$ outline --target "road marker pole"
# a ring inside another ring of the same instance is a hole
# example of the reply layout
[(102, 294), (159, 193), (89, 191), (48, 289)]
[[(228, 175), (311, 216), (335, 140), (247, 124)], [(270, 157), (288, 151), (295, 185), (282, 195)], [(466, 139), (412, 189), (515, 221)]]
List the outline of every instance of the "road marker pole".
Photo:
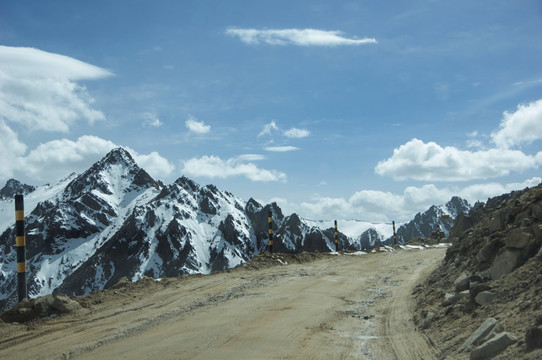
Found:
[(336, 253), (338, 250), (338, 231), (337, 220), (335, 220), (334, 223), (334, 229), (335, 227), (334, 236), (335, 236), (334, 238)]
[(268, 220), (269, 228), (268, 232), (269, 236), (269, 252), (272, 253), (273, 251), (273, 223), (272, 214), (271, 210), (269, 210), (268, 215)]
[(26, 240), (25, 235), (24, 212), (24, 200), (23, 195), (15, 195), (15, 199), (16, 239), (17, 267), (18, 279), (18, 300), (19, 302), (26, 298), (27, 298), (26, 265)]
[(393, 228), (393, 232), (394, 246), (397, 246), (396, 231), (395, 227), (395, 223), (396, 222), (392, 221)]

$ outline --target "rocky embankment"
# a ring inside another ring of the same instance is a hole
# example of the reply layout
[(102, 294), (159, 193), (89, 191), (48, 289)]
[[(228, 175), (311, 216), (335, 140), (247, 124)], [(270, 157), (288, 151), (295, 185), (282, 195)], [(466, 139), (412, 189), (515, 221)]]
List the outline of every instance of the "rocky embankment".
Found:
[(416, 300), (415, 321), (418, 328), (425, 332), (441, 351), (440, 359), (542, 359), (542, 185), (489, 199), (486, 204), (477, 204), (469, 214), (458, 217), (450, 236), (451, 245), (441, 265), (425, 281), (414, 288), (413, 294)]

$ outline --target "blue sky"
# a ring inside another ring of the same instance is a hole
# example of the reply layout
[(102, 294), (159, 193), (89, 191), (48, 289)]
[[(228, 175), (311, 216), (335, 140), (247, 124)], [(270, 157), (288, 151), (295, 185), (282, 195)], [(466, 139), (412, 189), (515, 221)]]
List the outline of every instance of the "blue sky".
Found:
[(308, 218), (353, 218), (372, 221), (404, 221), (433, 204), (442, 204), (457, 194), (472, 202), (542, 182), (542, 4), (538, 1), (350, 1), (118, 1), (0, 1), (0, 152), (0, 183), (12, 177), (34, 185), (53, 183), (74, 171), (82, 171), (115, 146), (125, 146), (152, 176), (169, 184), (184, 174), (202, 184), (214, 184), (247, 200), (252, 197), (264, 202), (277, 201), (287, 213), (295, 211)]

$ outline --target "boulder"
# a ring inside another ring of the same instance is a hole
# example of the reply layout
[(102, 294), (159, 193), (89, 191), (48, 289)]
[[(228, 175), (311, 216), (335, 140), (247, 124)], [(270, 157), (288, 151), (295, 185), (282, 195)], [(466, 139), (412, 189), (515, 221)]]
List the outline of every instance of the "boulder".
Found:
[(529, 228), (517, 228), (510, 231), (506, 234), (505, 243), (507, 247), (511, 248), (522, 249), (528, 246), (533, 236)]
[(443, 306), (449, 306), (457, 302), (460, 298), (458, 293), (447, 293), (446, 292), (445, 297), (441, 304)]
[(55, 299), (53, 295), (47, 295), (42, 297), (41, 297), (34, 300), (34, 304), (33, 306), (39, 317), (40, 316), (48, 316), (53, 304)]
[(498, 334), (477, 348), (473, 350), (470, 354), (470, 360), (474, 360), (491, 358), (501, 353), (509, 346), (513, 344), (518, 340), (515, 336), (507, 332), (503, 332)]
[(526, 330), (525, 338), (525, 342), (527, 347), (527, 350), (531, 350), (537, 348), (542, 348), (542, 328), (536, 326), (532, 326)]
[(457, 293), (458, 291), (458, 293), (469, 289), (470, 281), (468, 275), (464, 273), (463, 273), (454, 281), (454, 286)]
[(497, 280), (503, 277), (514, 270), (520, 263), (521, 259), (521, 250), (515, 249), (506, 248), (501, 252), (497, 255), (490, 270), (490, 276), (493, 280)]
[(492, 288), (486, 283), (475, 283), (470, 285), (470, 295), (472, 300), (475, 301), (476, 296), (481, 292), (490, 290)]
[(78, 310), (81, 309), (81, 305), (77, 302), (64, 295), (56, 295), (52, 304), (51, 307), (57, 310), (62, 313), (70, 313)]
[(463, 344), (458, 351), (461, 352), (468, 350), (471, 347), (479, 344), (483, 342), (488, 336), (494, 332), (502, 331), (502, 327), (496, 319), (492, 318), (489, 318), (481, 324), (475, 331)]
[(475, 297), (475, 302), (479, 305), (485, 305), (489, 303), (493, 300), (496, 295), (497, 294), (487, 291), (480, 291)]
[(542, 220), (542, 205), (538, 204), (534, 204), (531, 210), (532, 216), (534, 219), (538, 220)]
[(503, 225), (503, 221), (500, 216), (495, 216), (490, 218), (487, 224), (489, 230), (492, 232), (499, 230), (502, 226)]

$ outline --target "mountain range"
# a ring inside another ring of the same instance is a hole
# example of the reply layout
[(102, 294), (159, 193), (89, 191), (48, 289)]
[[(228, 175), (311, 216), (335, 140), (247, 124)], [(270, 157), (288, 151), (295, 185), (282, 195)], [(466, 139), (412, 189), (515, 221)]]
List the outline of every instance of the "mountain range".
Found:
[[(0, 191), (0, 311), (8, 308), (16, 302), (17, 275), (14, 216), (14, 195), (24, 194), (28, 292), (30, 297), (59, 293), (79, 296), (101, 289), (110, 287), (124, 277), (134, 281), (146, 276), (157, 278), (199, 273), (205, 274), (237, 266), (268, 248), (268, 214), (272, 215), (274, 243), (273, 251), (291, 253), (306, 251), (335, 252), (333, 221), (305, 219), (296, 214), (285, 216), (277, 203), (263, 205), (251, 198), (246, 202), (232, 194), (213, 185), (202, 186), (183, 176), (168, 186), (155, 180), (143, 169), (138, 166), (128, 151), (117, 147), (81, 174), (72, 174), (53, 185), (29, 186), (11, 178)], [(468, 213), (470, 206), (465, 200), (455, 197), (445, 205), (433, 206), (424, 213), (418, 213), (410, 223), (398, 224), (397, 242), (402, 245), (415, 237), (428, 237), (437, 224), (447, 236), (458, 214)], [(338, 250), (368, 250), (380, 244), (394, 244), (392, 224), (376, 224), (353, 220), (340, 221)]]

